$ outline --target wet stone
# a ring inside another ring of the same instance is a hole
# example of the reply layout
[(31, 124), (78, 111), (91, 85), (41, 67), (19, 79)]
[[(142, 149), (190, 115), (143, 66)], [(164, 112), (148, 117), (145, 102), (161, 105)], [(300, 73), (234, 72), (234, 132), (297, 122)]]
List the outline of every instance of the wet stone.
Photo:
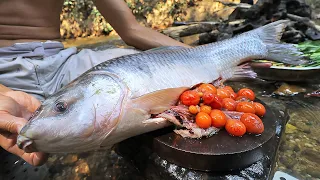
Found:
[(310, 128), (306, 128), (302, 130), (304, 131), (302, 132), (309, 134), (311, 133), (311, 129)]
[(292, 150), (290, 151), (294, 150), (296, 145), (294, 141), (293, 143), (289, 141), (290, 142), (282, 143), (284, 144), (280, 146), (280, 149), (283, 151), (285, 151)]
[(296, 152), (298, 152), (302, 149), (299, 147), (300, 146), (296, 144), (294, 147), (294, 149), (292, 149)]
[(89, 166), (88, 166), (87, 162), (86, 162), (82, 160), (77, 163), (78, 164), (75, 168), (74, 170), (76, 173), (85, 174), (89, 174), (90, 172)]
[(314, 147), (313, 146), (313, 145), (309, 143), (305, 143), (304, 146), (310, 148)]
[(297, 127), (296, 127), (293, 125), (288, 123), (286, 126), (285, 133), (288, 134), (292, 134), (296, 132), (297, 131)]
[(76, 155), (70, 154), (66, 156), (62, 161), (63, 164), (71, 164), (77, 161), (78, 160), (78, 156)]
[(320, 157), (319, 152), (316, 151), (311, 149), (306, 149), (302, 151), (302, 154), (310, 161), (314, 162), (318, 164), (320, 164)]
[(294, 167), (295, 163), (295, 160), (290, 157), (281, 157), (280, 160), (280, 162), (284, 164), (286, 167), (290, 169)]
[(305, 172), (315, 178), (320, 178), (320, 170), (319, 166), (315, 167), (310, 167), (305, 170)]

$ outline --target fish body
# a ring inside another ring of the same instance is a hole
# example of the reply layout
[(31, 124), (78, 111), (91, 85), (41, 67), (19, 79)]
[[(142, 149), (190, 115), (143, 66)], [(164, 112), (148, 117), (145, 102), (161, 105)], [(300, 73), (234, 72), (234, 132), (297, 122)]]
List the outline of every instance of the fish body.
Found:
[(255, 59), (266, 59), (291, 64), (301, 64), (305, 62), (299, 51), (293, 45), (280, 43), (281, 35), (287, 21), (278, 21), (227, 40), (191, 48), (173, 47), (157, 50), (153, 50), (120, 57), (101, 63), (85, 73), (44, 101), (41, 107), (36, 111), (31, 119), (20, 132), (17, 142), (18, 146), (28, 152), (39, 151), (51, 153), (80, 152), (88, 151), (111, 146), (125, 139), (171, 125), (165, 118), (153, 118), (153, 114), (160, 114), (176, 104), (182, 92), (199, 83), (209, 83), (219, 78), (228, 79), (233, 77), (252, 76), (252, 71), (243, 69), (239, 64)]

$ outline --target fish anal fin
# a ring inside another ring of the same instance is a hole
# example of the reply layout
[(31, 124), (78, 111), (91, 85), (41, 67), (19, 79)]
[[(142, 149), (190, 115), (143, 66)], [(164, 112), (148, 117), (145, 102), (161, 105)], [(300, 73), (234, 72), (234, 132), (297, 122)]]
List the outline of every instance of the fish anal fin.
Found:
[(132, 100), (133, 104), (134, 107), (138, 108), (142, 108), (151, 114), (158, 114), (168, 109), (173, 105), (176, 103), (180, 96), (185, 90), (190, 89), (187, 87), (181, 87), (177, 88), (170, 88), (153, 92), (136, 98)]

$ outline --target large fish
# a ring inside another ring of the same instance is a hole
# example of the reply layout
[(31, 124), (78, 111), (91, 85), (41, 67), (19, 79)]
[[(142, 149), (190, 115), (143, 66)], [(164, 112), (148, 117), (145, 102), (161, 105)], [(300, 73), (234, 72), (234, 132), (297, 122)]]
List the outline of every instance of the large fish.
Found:
[(163, 118), (152, 118), (154, 114), (159, 114), (176, 104), (182, 92), (199, 83), (209, 83), (219, 78), (228, 79), (235, 75), (240, 76), (248, 74), (248, 70), (242, 71), (240, 64), (253, 59), (267, 59), (279, 62), (298, 65), (305, 62), (301, 52), (292, 45), (279, 42), (287, 21), (277, 21), (227, 40), (191, 48), (173, 47), (166, 49), (148, 51), (136, 54), (119, 57), (100, 64), (85, 73), (44, 101), (41, 107), (34, 113), (32, 119), (21, 129), (16, 145), (28, 152), (37, 151), (52, 153), (73, 153), (94, 150), (104, 147), (108, 148), (117, 143), (128, 138), (165, 127), (172, 124)]

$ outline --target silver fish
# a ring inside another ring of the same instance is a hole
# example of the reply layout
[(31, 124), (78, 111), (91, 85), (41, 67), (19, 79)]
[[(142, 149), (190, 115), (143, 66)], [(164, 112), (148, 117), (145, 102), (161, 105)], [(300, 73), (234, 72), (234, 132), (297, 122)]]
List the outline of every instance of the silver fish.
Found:
[(22, 129), (17, 140), (17, 145), (27, 152), (40, 151), (50, 153), (73, 153), (94, 150), (101, 148), (108, 148), (117, 143), (131, 137), (172, 125), (165, 118), (152, 118), (152, 114), (159, 114), (176, 104), (182, 92), (199, 83), (209, 83), (219, 78), (226, 79), (236, 76), (251, 76), (253, 72), (244, 68), (238, 64), (255, 59), (266, 59), (296, 65), (306, 63), (303, 56), (294, 45), (279, 43), (283, 31), (288, 21), (277, 21), (227, 40), (191, 48), (173, 47), (165, 49), (147, 51), (141, 53), (119, 57), (100, 64), (85, 73), (44, 101), (41, 107), (34, 113), (32, 118)]

